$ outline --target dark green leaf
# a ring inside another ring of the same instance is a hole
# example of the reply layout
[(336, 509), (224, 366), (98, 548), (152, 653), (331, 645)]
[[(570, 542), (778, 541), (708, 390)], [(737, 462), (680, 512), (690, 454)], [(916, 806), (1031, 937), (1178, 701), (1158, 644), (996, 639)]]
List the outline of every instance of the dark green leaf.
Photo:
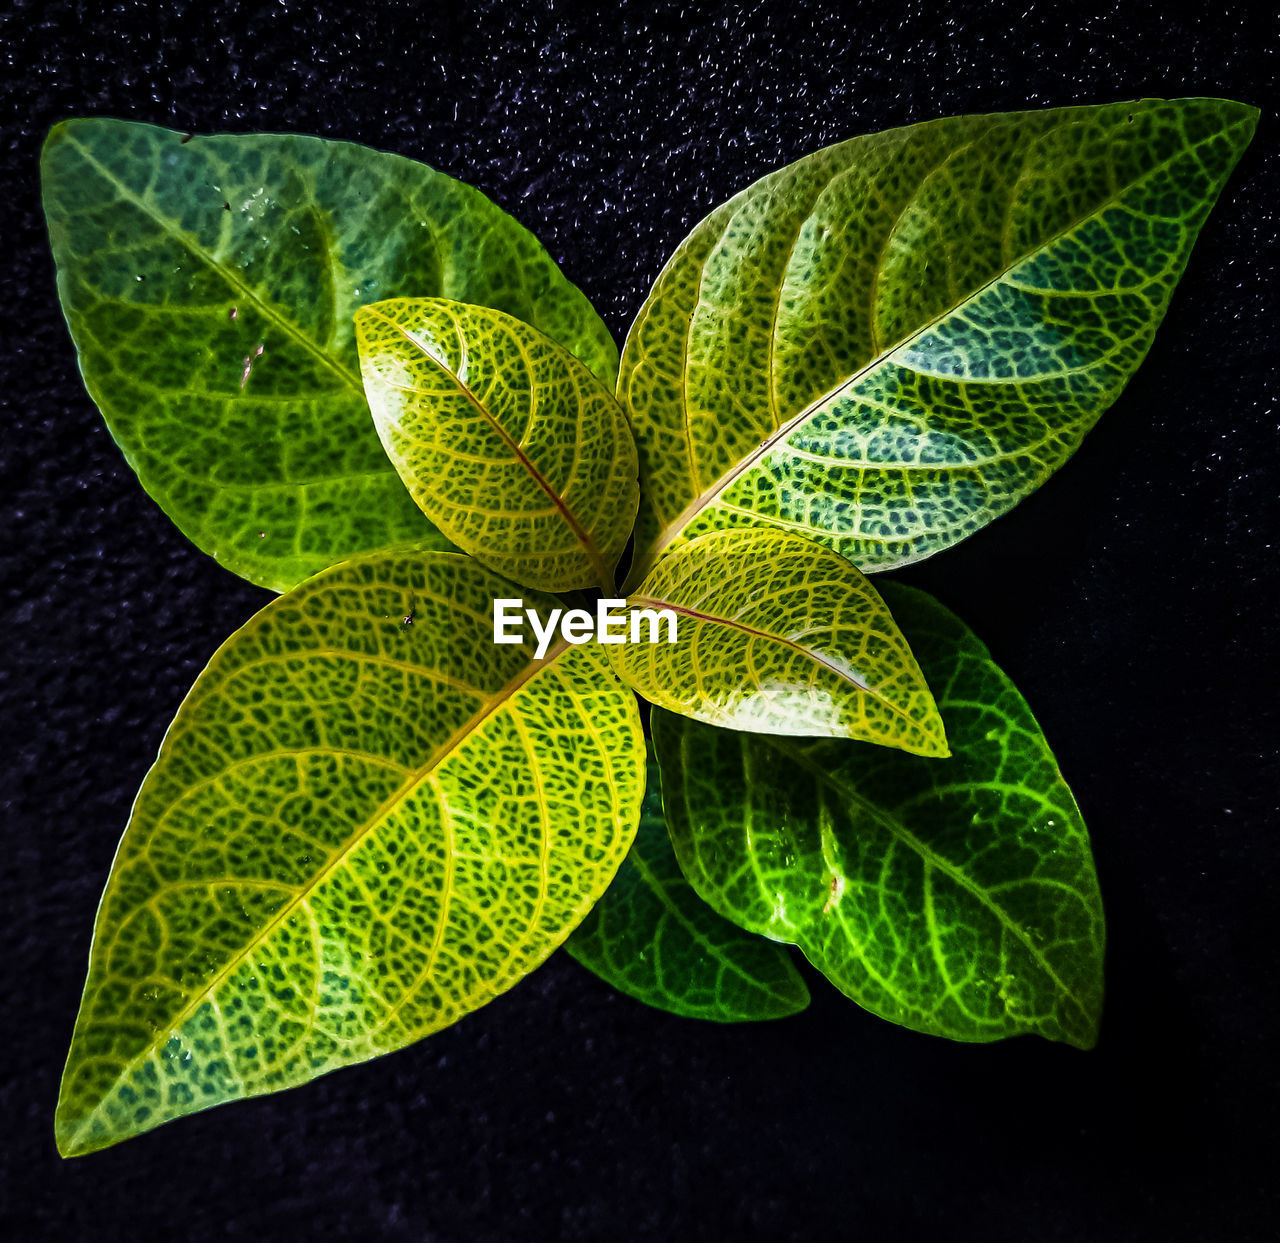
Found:
[(732, 733), (655, 710), (652, 727), (662, 773), (666, 812), (682, 870), (700, 895), (744, 928), (799, 945), (809, 960), (846, 994), (874, 1013), (917, 1030), (969, 1041), (987, 1041), (1030, 1031), (1085, 1048), (1094, 1044), (1102, 1001), (1103, 914), (1085, 825), (1037, 724), (1021, 696), (967, 627), (926, 595), (889, 583), (883, 591), (936, 694), (953, 752), (948, 760), (925, 760), (858, 743)]
[(715, 913), (691, 888), (676, 863), (663, 816), (657, 763), (650, 759), (647, 790), (636, 839), (608, 891), (564, 945), (574, 959), (620, 991), (646, 1004), (683, 1016), (722, 1022), (765, 1020), (796, 1013), (808, 1006), (809, 993), (784, 948), (746, 932)]

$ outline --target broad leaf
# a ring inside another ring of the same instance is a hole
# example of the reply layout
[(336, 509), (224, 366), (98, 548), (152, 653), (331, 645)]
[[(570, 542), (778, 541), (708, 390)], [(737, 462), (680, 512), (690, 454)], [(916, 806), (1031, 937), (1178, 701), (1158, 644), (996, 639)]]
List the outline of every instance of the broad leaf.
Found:
[(650, 758), (647, 790), (635, 841), (611, 886), (563, 947), (578, 962), (622, 992), (646, 1004), (683, 1016), (721, 1022), (764, 1020), (794, 1014), (808, 1006), (809, 993), (785, 950), (765, 939), (744, 931), (715, 913), (691, 888), (678, 867), (663, 817), (658, 767)]
[(1227, 100), (1191, 99), (952, 118), (851, 140), (808, 156), (756, 183), (704, 219), (673, 256), (641, 310), (624, 347), (618, 393), (637, 433), (643, 495), (635, 582), (664, 548), (708, 530), (768, 522), (807, 531), (870, 571), (916, 561), (954, 543), (1012, 507), (1064, 463), (1145, 356), (1201, 224), (1256, 126), (1257, 110)]
[(365, 550), (423, 538), (431, 531), (387, 461), (370, 421), (358, 370), (352, 317), (357, 306), (400, 294), (443, 296), (493, 306), (533, 323), (583, 359), (605, 382), (612, 382), (617, 354), (602, 322), (529, 233), (476, 190), (414, 161), (353, 145), (294, 135), (190, 136), (135, 123), (93, 118), (60, 123), (48, 137), (42, 160), (44, 202), (58, 274), (58, 289), (88, 389), (145, 488), (190, 539), (227, 567), (261, 585), (283, 591), (318, 569)]
[(861, 744), (730, 733), (655, 711), (652, 725), (673, 841), (685, 877), (716, 909), (745, 928), (799, 946), (809, 960), (846, 994), (874, 1013), (917, 1030), (965, 1041), (987, 1041), (1028, 1032), (1087, 1048), (1094, 1044), (1102, 1001), (1103, 915), (1086, 829), (1040, 730), (1022, 697), (967, 627), (925, 594), (888, 583), (884, 592), (936, 691), (953, 752), (949, 761), (925, 761)]
[[(860, 738), (924, 755), (947, 755), (944, 730), (925, 679), (888, 609), (865, 577), (845, 559), (810, 539), (780, 529), (717, 532), (682, 545), (662, 560), (628, 601), (641, 641), (606, 647), (618, 676), (655, 704), (715, 725), (750, 731)], [(669, 629), (644, 615), (669, 609), (676, 617), (676, 643), (667, 642)], [(647, 642), (654, 629), (660, 642)]]
[(595, 647), (560, 645), (539, 662), (527, 648), (492, 643), (490, 601), (512, 586), (459, 553), (377, 553), (325, 571), (263, 610), (219, 650), (185, 701), (138, 796), (98, 913), (89, 973), (58, 1103), (55, 1134), (64, 1156), (90, 1152), (205, 1106), (295, 1085), (335, 1068), (399, 1048), (452, 1022), (517, 982), (557, 947), (603, 893), (630, 845), (644, 792), (645, 750), (634, 697), (619, 686)]
[(522, 585), (558, 591), (594, 585), (611, 594), (614, 568), (630, 534), (638, 501), (636, 452), (627, 422), (612, 394), (572, 354), (520, 320), (491, 309), (437, 299), (397, 299), (363, 308), (355, 315), (360, 361), (370, 408), (385, 450), (423, 512), (458, 546)]

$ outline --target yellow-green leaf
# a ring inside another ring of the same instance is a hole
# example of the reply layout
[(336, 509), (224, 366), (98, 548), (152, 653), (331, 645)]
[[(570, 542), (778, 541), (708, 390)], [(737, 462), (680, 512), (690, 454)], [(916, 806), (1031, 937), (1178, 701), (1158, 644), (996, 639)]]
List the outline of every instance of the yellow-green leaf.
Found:
[[(715, 532), (680, 546), (662, 560), (629, 600), (633, 628), (641, 640), (606, 647), (618, 676), (656, 705), (711, 724), (764, 733), (856, 737), (932, 757), (947, 755), (944, 730), (926, 682), (902, 634), (874, 588), (851, 563), (813, 540), (780, 529)], [(677, 638), (673, 644), (659, 611), (673, 614)], [(653, 631), (660, 641), (647, 642)]]
[(639, 500), (636, 451), (626, 420), (614, 397), (575, 356), (528, 324), (492, 309), (438, 299), (396, 299), (365, 307), (356, 314), (358, 344), (366, 394), (385, 450), (423, 512), (458, 546), (522, 585), (557, 591), (594, 585), (613, 590), (613, 570), (629, 536)]
[(89, 972), (57, 1108), (56, 1136), (64, 1156), (90, 1152), (209, 1105), (293, 1086), (327, 1071), (402, 1047), (452, 1022), (517, 982), (560, 944), (604, 891), (631, 844), (645, 787), (645, 748), (634, 697), (619, 685), (596, 648), (561, 644), (539, 662), (528, 647), (492, 643), (491, 600), (512, 586), (462, 554), (399, 552), (366, 556), (326, 571), (265, 608), (218, 651), (185, 700), (138, 797), (99, 910)]
[(318, 570), (361, 552), (426, 538), (431, 530), (385, 457), (369, 419), (358, 367), (352, 313), (362, 304), (402, 294), (436, 295), (494, 306), (538, 325), (612, 384), (617, 350), (601, 320), (530, 233), (478, 191), (416, 161), (347, 143), (291, 134), (197, 136), (104, 117), (62, 122), (51, 131), (41, 159), (43, 193), (61, 300), (88, 390), (145, 489), (190, 539), (229, 569), (273, 590), (286, 590)]
[(638, 438), (643, 496), (634, 582), (664, 549), (705, 531), (768, 522), (806, 531), (871, 571), (919, 560), (962, 539), (1016, 504), (1067, 460), (1143, 359), (1202, 224), (1257, 124), (1257, 109), (1221, 99), (1188, 99), (951, 118), (858, 138), (814, 153), (754, 184), (704, 219), (673, 256), (635, 321), (624, 348), (618, 390)]

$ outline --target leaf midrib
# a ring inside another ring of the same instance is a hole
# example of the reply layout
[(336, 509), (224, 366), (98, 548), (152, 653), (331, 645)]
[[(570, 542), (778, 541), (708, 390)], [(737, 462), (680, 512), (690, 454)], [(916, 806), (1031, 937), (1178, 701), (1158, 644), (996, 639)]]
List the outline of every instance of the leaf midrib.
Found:
[(363, 387), (358, 376), (336, 359), (330, 352), (307, 336), (296, 323), (284, 316), (278, 309), (238, 275), (235, 270), (217, 259), (199, 240), (180, 228), (141, 197), (120, 177), (100, 161), (67, 129), (62, 138), (105, 180), (116, 189), (117, 193), (150, 219), (165, 233), (179, 242), (191, 253), (258, 309), (260, 313), (341, 379), (355, 393), (363, 398)]
[(921, 732), (925, 732), (920, 724), (879, 690), (858, 677), (850, 670), (842, 668), (822, 654), (794, 640), (759, 629), (737, 620), (709, 613), (650, 596), (631, 595), (628, 602), (642, 607), (652, 605), (697, 620), (725, 626), (751, 636), (787, 647), (852, 685), (857, 690), (864, 693)]
[(971, 303), (1017, 268), (1069, 235), (1095, 216), (1116, 205), (1137, 186), (1177, 161), (1246, 123), (1246, 119), (1233, 122), (1198, 141), (1184, 145), (1174, 154), (1156, 164), (1039, 244), (1007, 264), (988, 281), (928, 321), (910, 335), (883, 351), (845, 379), (815, 399), (789, 420), (781, 424), (753, 450), (742, 458), (692, 500), (662, 532), (642, 559), (638, 559), (632, 574), (637, 577), (647, 571), (703, 510), (784, 438), (879, 367), (920, 340), (927, 332)]
[[(379, 318), (398, 333), (455, 384), (460, 393), (490, 425), (504, 445), (548, 498), (586, 554), (602, 591), (608, 595), (612, 589), (612, 578), (594, 538), (520, 445), (478, 397), (462, 377), (429, 351), (423, 342), (393, 319), (373, 306), (363, 309), (366, 316)], [(454, 320), (454, 327), (465, 351), (465, 342), (460, 325)]]
[[(542, 660), (532, 661), (447, 739), (428, 761), (411, 772), (394, 792), (380, 804), (360, 828), (355, 831), (308, 883), (298, 888), (296, 892), (245, 945), (208, 980), (176, 1016), (158, 1029), (170, 1032), (181, 1029), (251, 955), (263, 946), (292, 913), (307, 902), (327, 879), (381, 826), (392, 810), (420, 784), (429, 779), (444, 761), (486, 720), (534, 678), (549, 668), (571, 646), (561, 639)], [(150, 1042), (121, 1068), (110, 1089), (102, 1094), (97, 1104), (77, 1125), (68, 1140), (68, 1151), (75, 1151), (78, 1140), (104, 1109), (115, 1087), (138, 1068), (155, 1051), (155, 1044)], [(101, 909), (105, 910), (105, 896)]]

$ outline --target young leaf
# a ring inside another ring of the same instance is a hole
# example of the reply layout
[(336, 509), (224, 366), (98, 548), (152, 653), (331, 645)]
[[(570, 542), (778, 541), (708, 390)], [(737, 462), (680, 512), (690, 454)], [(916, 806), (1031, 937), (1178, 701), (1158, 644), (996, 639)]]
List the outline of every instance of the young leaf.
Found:
[(359, 374), (352, 319), (356, 307), (401, 293), (433, 294), (496, 307), (537, 325), (611, 383), (617, 354), (603, 323), (530, 234), (477, 191), (414, 161), (345, 143), (293, 135), (191, 136), (136, 123), (91, 118), (64, 122), (51, 131), (42, 158), (44, 202), (58, 275), (58, 290), (88, 390), (145, 488), (186, 535), (225, 566), (262, 586), (284, 591), (315, 571), (364, 550), (425, 538), (431, 531), (384, 455), (369, 418)]
[(397, 299), (362, 308), (355, 316), (361, 368), (374, 421), (386, 452), (423, 512), (458, 546), (523, 586), (559, 591), (596, 585), (611, 594), (615, 566), (631, 532), (638, 502), (636, 451), (626, 419), (613, 396), (583, 364), (536, 329), (499, 311), (437, 299)]
[(1102, 1000), (1103, 914), (1085, 825), (1038, 726), (1018, 691), (964, 624), (923, 593), (887, 583), (884, 593), (937, 693), (952, 749), (951, 759), (927, 761), (857, 744), (730, 733), (655, 710), (652, 725), (673, 841), (683, 871), (699, 895), (743, 927), (795, 945), (843, 992), (877, 1015), (917, 1030), (965, 1041), (989, 1041), (1030, 1031), (1088, 1049), (1095, 1041)]
[(190, 691), (139, 794), (99, 910), (89, 972), (57, 1108), (56, 1137), (64, 1156), (90, 1152), (209, 1105), (292, 1086), (338, 1067), (397, 1049), (452, 1022), (513, 985), (554, 950), (603, 893), (630, 845), (644, 792), (645, 750), (634, 697), (617, 684), (596, 648), (561, 644), (539, 662), (529, 648), (492, 643), (490, 602), (512, 586), (458, 553), (374, 553), (322, 573), (264, 609), (220, 649)]
[(633, 582), (639, 580), (663, 549), (708, 530), (768, 522), (805, 530), (871, 571), (919, 560), (958, 541), (1009, 509), (1066, 461), (1142, 360), (1207, 213), (1256, 126), (1257, 109), (1220, 99), (1185, 99), (946, 119), (846, 141), (767, 176), (712, 213), (681, 246), (657, 281), (624, 346), (618, 392), (638, 438), (643, 495)]
[[(811, 539), (776, 528), (716, 532), (682, 545), (663, 559), (628, 601), (641, 641), (606, 647), (618, 676), (653, 703), (708, 723), (738, 730), (860, 738), (924, 755), (947, 755), (945, 733), (927, 684), (894, 620), (871, 584), (851, 563)], [(677, 642), (643, 642), (655, 629), (664, 641), (668, 632), (644, 614), (666, 609), (675, 614)]]
[(764, 1020), (794, 1014), (809, 1005), (809, 991), (782, 947), (744, 931), (715, 913), (691, 888), (676, 863), (663, 815), (657, 762), (650, 757), (646, 794), (635, 841), (609, 889), (563, 946), (574, 959), (620, 991), (644, 1003), (682, 1016), (721, 1022)]

